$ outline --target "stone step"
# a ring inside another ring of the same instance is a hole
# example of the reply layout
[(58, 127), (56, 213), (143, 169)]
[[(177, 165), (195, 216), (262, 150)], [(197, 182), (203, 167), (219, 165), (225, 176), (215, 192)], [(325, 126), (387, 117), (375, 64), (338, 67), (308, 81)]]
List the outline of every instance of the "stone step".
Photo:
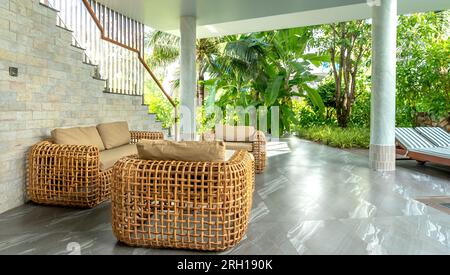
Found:
[(86, 50), (86, 49), (78, 45), (74, 45), (72, 42), (71, 46), (83, 52), (84, 54)]
[(43, 3), (39, 2), (39, 5), (52, 11), (56, 13), (59, 13), (60, 11), (50, 6)]
[(94, 67), (98, 67), (98, 65), (91, 63), (83, 61), (82, 63), (86, 65)]
[(70, 33), (72, 36), (73, 32), (73, 31), (69, 29), (55, 24), (56, 27), (60, 29)]

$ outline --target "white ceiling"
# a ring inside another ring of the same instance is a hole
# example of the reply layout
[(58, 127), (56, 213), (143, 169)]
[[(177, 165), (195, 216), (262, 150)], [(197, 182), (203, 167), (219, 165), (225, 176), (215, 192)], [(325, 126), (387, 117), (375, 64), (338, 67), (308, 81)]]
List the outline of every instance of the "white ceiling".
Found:
[[(280, 29), (319, 24), (368, 18), (370, 17), (370, 7), (365, 0), (126, 0), (96, 0), (111, 8), (137, 20), (152, 28), (177, 34), (179, 33), (179, 17), (185, 15), (197, 17), (197, 36), (200, 38), (250, 32)], [(398, 0), (399, 13), (404, 14), (425, 11), (450, 9), (450, 0)]]

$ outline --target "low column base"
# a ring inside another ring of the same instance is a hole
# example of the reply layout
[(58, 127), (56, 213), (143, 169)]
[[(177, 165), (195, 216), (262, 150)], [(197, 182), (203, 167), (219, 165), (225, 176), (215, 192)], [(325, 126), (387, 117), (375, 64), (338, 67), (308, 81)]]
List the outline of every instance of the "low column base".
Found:
[(394, 145), (378, 145), (370, 144), (369, 164), (371, 169), (382, 172), (395, 171), (396, 169), (396, 150)]

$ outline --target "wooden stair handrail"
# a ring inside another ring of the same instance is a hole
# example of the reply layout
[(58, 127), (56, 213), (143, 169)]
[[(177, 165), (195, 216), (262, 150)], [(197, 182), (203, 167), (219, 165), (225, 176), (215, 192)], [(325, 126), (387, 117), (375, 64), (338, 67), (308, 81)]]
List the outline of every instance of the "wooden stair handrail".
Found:
[(141, 63), (162, 92), (169, 101), (171, 105), (175, 108), (175, 120), (177, 120), (176, 113), (176, 103), (165, 90), (160, 82), (150, 68), (146, 63), (143, 57), (143, 53), (138, 50), (127, 45), (110, 38), (105, 35), (105, 30), (93, 9), (88, 0), (81, 0), (86, 8), (100, 31), (101, 35), (101, 39), (136, 53), (138, 54), (138, 58)]

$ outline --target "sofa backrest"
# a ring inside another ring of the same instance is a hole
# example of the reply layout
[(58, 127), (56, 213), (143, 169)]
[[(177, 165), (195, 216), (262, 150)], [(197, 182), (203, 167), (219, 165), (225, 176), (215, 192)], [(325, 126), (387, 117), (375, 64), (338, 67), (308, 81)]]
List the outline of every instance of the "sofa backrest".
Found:
[(131, 135), (129, 130), (128, 123), (124, 121), (120, 121), (122, 122), (105, 123), (97, 125), (97, 129), (103, 143), (106, 149), (110, 149), (121, 146), (127, 144), (131, 143)]
[(52, 138), (54, 143), (58, 144), (75, 145), (85, 145), (94, 146), (98, 147), (100, 151), (105, 150), (105, 147), (97, 129), (94, 125), (89, 127), (82, 127), (62, 128), (54, 129), (51, 133)]
[(210, 141), (186, 141), (178, 142), (163, 140), (142, 140), (137, 143), (137, 150), (140, 159), (149, 160), (174, 161), (205, 162), (221, 162), (225, 161), (226, 151), (225, 144), (224, 142)]

